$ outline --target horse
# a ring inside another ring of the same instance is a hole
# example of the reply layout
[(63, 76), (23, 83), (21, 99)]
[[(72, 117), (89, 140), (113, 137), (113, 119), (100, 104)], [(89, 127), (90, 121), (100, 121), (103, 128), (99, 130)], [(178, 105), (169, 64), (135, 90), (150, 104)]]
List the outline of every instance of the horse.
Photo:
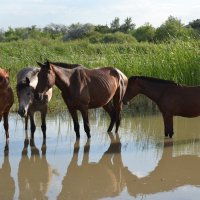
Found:
[(52, 95), (52, 88), (48, 88), (50, 89), (45, 93), (45, 97), (42, 101), (38, 101), (38, 100), (34, 98), (34, 94), (36, 86), (38, 81), (38, 77), (37, 77), (40, 70), (40, 68), (36, 67), (27, 67), (20, 70), (17, 74), (17, 85), (16, 87), (18, 100), (19, 102), (19, 106), (18, 113), (20, 116), (25, 118), (25, 129), (27, 132), (28, 124), (28, 118), (30, 117), (31, 138), (33, 139), (34, 137), (34, 133), (36, 128), (34, 120), (34, 113), (38, 110), (41, 114), (41, 119), (42, 123), (41, 127), (43, 134), (43, 138), (46, 139), (46, 117), (47, 113), (48, 103), (51, 99)]
[(6, 141), (9, 137), (9, 128), (8, 117), (10, 109), (12, 106), (14, 102), (14, 96), (11, 86), (10, 88), (9, 79), (9, 73), (4, 70), (5, 69), (0, 68), (0, 121), (2, 120), (2, 116), (3, 117), (5, 133), (6, 137)]
[(90, 128), (88, 116), (88, 109), (103, 107), (108, 113), (111, 119), (111, 121), (108, 130), (109, 133), (113, 128), (114, 124), (116, 124), (116, 128), (115, 131), (117, 132), (120, 124), (122, 105), (122, 101), (128, 82), (128, 78), (119, 70), (115, 68), (111, 67), (107, 67), (92, 69), (88, 69), (81, 66), (70, 69), (64, 68), (61, 66), (56, 65), (50, 62), (46, 62), (45, 64), (39, 66), (42, 68), (38, 74), (38, 83), (36, 89), (36, 97), (39, 99), (43, 99), (43, 95), (47, 90), (55, 85), (60, 89), (63, 98), (68, 108), (73, 120), (74, 125), (74, 129), (77, 138), (80, 138), (79, 125), (77, 111), (78, 110), (81, 112), (84, 124), (84, 129), (86, 133), (88, 138), (90, 138)]
[(173, 81), (160, 79), (151, 77), (139, 76), (133, 76), (129, 78), (126, 92), (124, 96), (123, 103), (125, 104), (137, 95), (142, 94), (146, 96), (156, 103), (159, 109), (162, 114), (164, 122), (164, 131), (165, 137), (172, 137), (174, 133), (173, 128), (173, 116), (192, 117), (196, 117), (200, 115), (200, 86), (195, 87), (193, 86), (186, 86), (178, 84)]

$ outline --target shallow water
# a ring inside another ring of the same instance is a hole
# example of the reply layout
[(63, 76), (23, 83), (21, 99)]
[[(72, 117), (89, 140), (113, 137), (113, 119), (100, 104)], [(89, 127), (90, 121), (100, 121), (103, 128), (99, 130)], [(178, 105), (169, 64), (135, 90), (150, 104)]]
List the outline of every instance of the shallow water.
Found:
[(36, 116), (37, 129), (36, 130), (34, 143), (24, 139), (26, 136), (24, 129), (23, 120), (16, 114), (11, 114), (9, 119), (10, 125), (10, 132), (9, 151), (4, 154), (5, 139), (2, 121), (0, 125), (0, 200), (17, 199), (57, 199), (61, 200), (68, 199), (144, 199), (151, 200), (160, 199), (164, 200), (173, 199), (199, 199), (200, 193), (200, 118), (189, 119), (178, 117), (174, 117), (174, 128), (175, 134), (172, 140), (163, 138), (163, 123), (161, 115), (154, 115), (148, 114), (135, 116), (133, 117), (128, 114), (124, 114), (118, 136), (115, 134), (108, 135), (106, 131), (108, 127), (109, 121), (108, 115), (100, 110), (90, 112), (91, 133), (92, 137), (89, 142), (83, 130), (82, 120), (80, 120), (81, 132), (81, 137), (79, 141), (76, 141), (73, 125), (71, 118), (67, 112), (56, 116), (48, 117), (47, 122), (47, 136), (46, 147), (43, 143), (42, 138), (42, 133), (40, 129), (40, 117)]

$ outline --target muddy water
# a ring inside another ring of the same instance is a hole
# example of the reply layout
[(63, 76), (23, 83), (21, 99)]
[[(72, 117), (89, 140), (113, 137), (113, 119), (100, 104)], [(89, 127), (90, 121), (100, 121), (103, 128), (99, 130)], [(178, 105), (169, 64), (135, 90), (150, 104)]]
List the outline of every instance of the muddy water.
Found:
[(48, 117), (47, 122), (47, 138), (46, 145), (43, 144), (42, 137), (42, 133), (40, 129), (40, 118), (37, 116), (36, 120), (37, 126), (34, 143), (26, 139), (26, 134), (24, 130), (23, 120), (16, 114), (10, 114), (10, 133), (9, 150), (4, 153), (5, 139), (2, 123), (0, 125), (0, 200), (19, 199), (23, 200), (32, 199), (57, 199), (61, 200), (68, 199), (144, 199), (151, 200), (160, 199), (164, 200), (173, 199), (199, 199), (200, 191), (200, 118), (187, 119), (178, 117), (174, 118), (174, 126), (175, 134), (173, 140), (163, 138), (163, 125), (162, 118), (159, 114), (155, 115), (148, 114), (131, 117), (128, 113), (124, 115), (118, 135), (114, 134), (107, 135), (106, 131), (109, 121), (106, 113), (99, 111), (90, 113), (91, 132), (92, 138), (88, 141), (84, 132), (82, 122), (80, 119), (81, 129), (81, 137), (79, 141), (76, 141), (73, 129), (73, 125), (68, 113), (64, 113), (56, 116)]

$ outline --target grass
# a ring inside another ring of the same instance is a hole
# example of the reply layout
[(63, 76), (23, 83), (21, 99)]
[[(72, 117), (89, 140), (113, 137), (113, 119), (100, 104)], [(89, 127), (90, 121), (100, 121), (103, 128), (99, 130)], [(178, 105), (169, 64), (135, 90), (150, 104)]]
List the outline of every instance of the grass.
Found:
[[(200, 84), (200, 41), (192, 41), (188, 42), (180, 41), (176, 41), (169, 43), (156, 44), (148, 43), (115, 44), (91, 44), (86, 41), (65, 42), (52, 41), (43, 39), (42, 41), (30, 40), (5, 43), (0, 43), (0, 66), (7, 69), (11, 68), (10, 76), (11, 86), (15, 92), (16, 80), (16, 73), (22, 68), (28, 66), (37, 66), (36, 61), (44, 62), (47, 58), (52, 61), (60, 61), (70, 63), (79, 63), (89, 68), (104, 66), (115, 66), (123, 72), (129, 77), (132, 75), (141, 75), (152, 76), (165, 79), (173, 80), (181, 84), (194, 85)], [(58, 111), (66, 109), (62, 99), (59, 95), (59, 91), (55, 87), (53, 99), (50, 104), (50, 111)], [(15, 105), (12, 107), (14, 112), (17, 108), (17, 98), (15, 98)], [(58, 109), (57, 105), (61, 105)]]

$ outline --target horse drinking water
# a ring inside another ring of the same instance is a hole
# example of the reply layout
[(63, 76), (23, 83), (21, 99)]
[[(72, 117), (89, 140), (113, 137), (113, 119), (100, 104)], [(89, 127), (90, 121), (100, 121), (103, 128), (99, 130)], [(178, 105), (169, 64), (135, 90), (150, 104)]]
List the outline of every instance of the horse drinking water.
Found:
[(17, 94), (19, 103), (19, 107), (18, 112), (21, 117), (25, 117), (25, 130), (27, 130), (28, 122), (28, 117), (30, 117), (31, 127), (31, 136), (32, 140), (34, 137), (34, 133), (36, 128), (34, 120), (34, 114), (37, 110), (41, 113), (41, 117), (42, 123), (41, 128), (43, 133), (43, 137), (45, 140), (46, 136), (46, 123), (47, 105), (50, 100), (52, 96), (52, 88), (48, 88), (50, 89), (45, 93), (45, 98), (41, 101), (36, 100), (34, 97), (34, 93), (36, 86), (38, 82), (38, 73), (40, 70), (40, 68), (32, 67), (26, 67), (19, 71), (17, 75)]
[(43, 65), (41, 65), (41, 69), (38, 75), (38, 83), (36, 88), (36, 92), (39, 99), (42, 99), (44, 94), (47, 90), (55, 85), (61, 90), (63, 98), (66, 104), (73, 119), (75, 133), (77, 138), (80, 138), (77, 110), (80, 110), (83, 118), (84, 125), (84, 129), (86, 133), (88, 138), (90, 138), (90, 131), (88, 115), (88, 109), (102, 107), (110, 114), (111, 120), (108, 130), (110, 132), (116, 123), (116, 131), (117, 133), (120, 122), (120, 114), (122, 107), (122, 100), (127, 86), (128, 80), (126, 76), (122, 72), (115, 68), (109, 67), (100, 68), (94, 69), (87, 69), (81, 66), (72, 69), (68, 69), (49, 62), (47, 62)]
[(192, 117), (196, 117), (200, 115), (200, 86), (194, 87), (180, 85), (172, 81), (154, 78), (150, 77), (138, 76), (133, 76), (129, 78), (128, 83), (127, 89), (124, 97), (123, 102), (125, 104), (137, 95), (140, 94), (146, 95), (148, 97), (158, 105), (158, 107), (162, 114), (164, 122), (165, 132), (165, 136), (172, 138), (174, 133), (173, 128), (173, 116)]
[(4, 126), (6, 138), (7, 140), (9, 137), (9, 131), (8, 133), (9, 128), (8, 117), (10, 109), (14, 102), (14, 97), (13, 92), (9, 84), (9, 74), (4, 69), (0, 68), (0, 121), (2, 120), (2, 116), (4, 121)]

